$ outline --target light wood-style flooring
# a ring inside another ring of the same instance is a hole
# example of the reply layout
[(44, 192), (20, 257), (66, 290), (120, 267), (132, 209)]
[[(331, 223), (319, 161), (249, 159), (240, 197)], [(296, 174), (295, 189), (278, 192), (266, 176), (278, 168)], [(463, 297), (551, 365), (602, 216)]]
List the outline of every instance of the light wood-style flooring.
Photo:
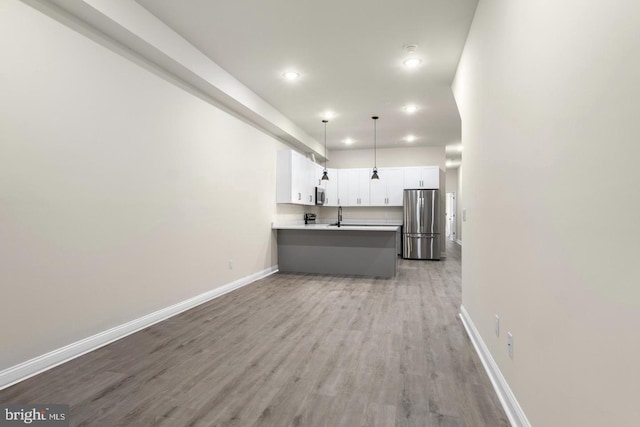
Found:
[(438, 262), (400, 260), (398, 277), (389, 279), (293, 274), (275, 274), (9, 388), (0, 392), (0, 403), (66, 403), (71, 405), (71, 425), (104, 426), (427, 426), (508, 426), (507, 420), (487, 376), (457, 316), (460, 303), (460, 248), (448, 243), (448, 259)]

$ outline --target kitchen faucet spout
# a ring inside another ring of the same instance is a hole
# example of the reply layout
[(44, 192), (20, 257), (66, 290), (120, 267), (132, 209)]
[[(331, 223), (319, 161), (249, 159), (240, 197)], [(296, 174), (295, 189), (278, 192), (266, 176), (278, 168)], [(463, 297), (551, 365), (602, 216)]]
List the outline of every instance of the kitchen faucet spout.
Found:
[(342, 220), (342, 208), (340, 205), (338, 208), (338, 215), (337, 226), (340, 227)]

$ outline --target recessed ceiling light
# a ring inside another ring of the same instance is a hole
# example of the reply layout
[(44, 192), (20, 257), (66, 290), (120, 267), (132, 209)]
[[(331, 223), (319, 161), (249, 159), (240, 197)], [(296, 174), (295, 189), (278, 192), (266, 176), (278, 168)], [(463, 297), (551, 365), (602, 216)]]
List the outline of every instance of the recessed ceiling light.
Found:
[(298, 72), (292, 71), (288, 71), (283, 74), (283, 77), (288, 80), (294, 80), (298, 79), (300, 75)]
[(404, 61), (403, 60), (403, 65), (404, 65), (408, 68), (415, 68), (419, 66), (422, 62), (423, 61), (419, 58), (414, 58), (416, 57), (412, 58), (409, 58)]
[(346, 145), (350, 145), (354, 143), (355, 141), (351, 138), (347, 138), (343, 140), (344, 144)]
[(450, 144), (445, 147), (446, 152), (449, 153), (462, 153), (463, 149), (463, 148), (462, 144)]
[(447, 159), (445, 165), (448, 168), (457, 168), (461, 166), (461, 162), (462, 161), (458, 160)]
[(405, 139), (407, 142), (411, 142), (415, 141), (415, 136), (413, 135), (409, 135), (405, 137)]
[(335, 117), (336, 116), (334, 112), (330, 111), (327, 111), (323, 113), (322, 116), (324, 119), (329, 120)]
[(416, 112), (418, 110), (418, 106), (414, 104), (410, 104), (403, 107), (403, 110), (407, 113), (411, 114)]

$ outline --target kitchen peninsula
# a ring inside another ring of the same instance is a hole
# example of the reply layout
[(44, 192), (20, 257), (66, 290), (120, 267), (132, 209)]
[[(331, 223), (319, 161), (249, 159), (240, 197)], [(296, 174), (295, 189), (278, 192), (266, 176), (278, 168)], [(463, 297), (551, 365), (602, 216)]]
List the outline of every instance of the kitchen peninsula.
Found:
[(377, 225), (369, 226), (344, 224), (340, 226), (326, 224), (274, 225), (273, 229), (278, 230), (278, 265), (281, 272), (333, 274), (392, 277), (396, 276), (397, 254), (396, 236), (399, 229), (398, 225)]

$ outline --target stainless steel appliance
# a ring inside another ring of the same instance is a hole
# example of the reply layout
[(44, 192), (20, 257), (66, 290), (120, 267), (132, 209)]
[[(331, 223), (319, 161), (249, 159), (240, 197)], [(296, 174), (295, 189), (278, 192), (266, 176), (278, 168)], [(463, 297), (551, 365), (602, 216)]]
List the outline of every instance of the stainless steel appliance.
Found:
[(440, 260), (440, 237), (438, 220), (439, 204), (439, 197), (438, 190), (433, 190), (409, 189), (404, 191), (403, 200), (404, 214), (403, 237), (403, 258), (408, 259), (423, 259)]
[(315, 192), (315, 204), (318, 205), (324, 205), (326, 200), (325, 195), (325, 189), (321, 187), (316, 187)]
[(305, 225), (306, 225), (310, 223), (315, 224), (316, 220), (316, 214), (314, 213), (304, 213), (304, 219)]

